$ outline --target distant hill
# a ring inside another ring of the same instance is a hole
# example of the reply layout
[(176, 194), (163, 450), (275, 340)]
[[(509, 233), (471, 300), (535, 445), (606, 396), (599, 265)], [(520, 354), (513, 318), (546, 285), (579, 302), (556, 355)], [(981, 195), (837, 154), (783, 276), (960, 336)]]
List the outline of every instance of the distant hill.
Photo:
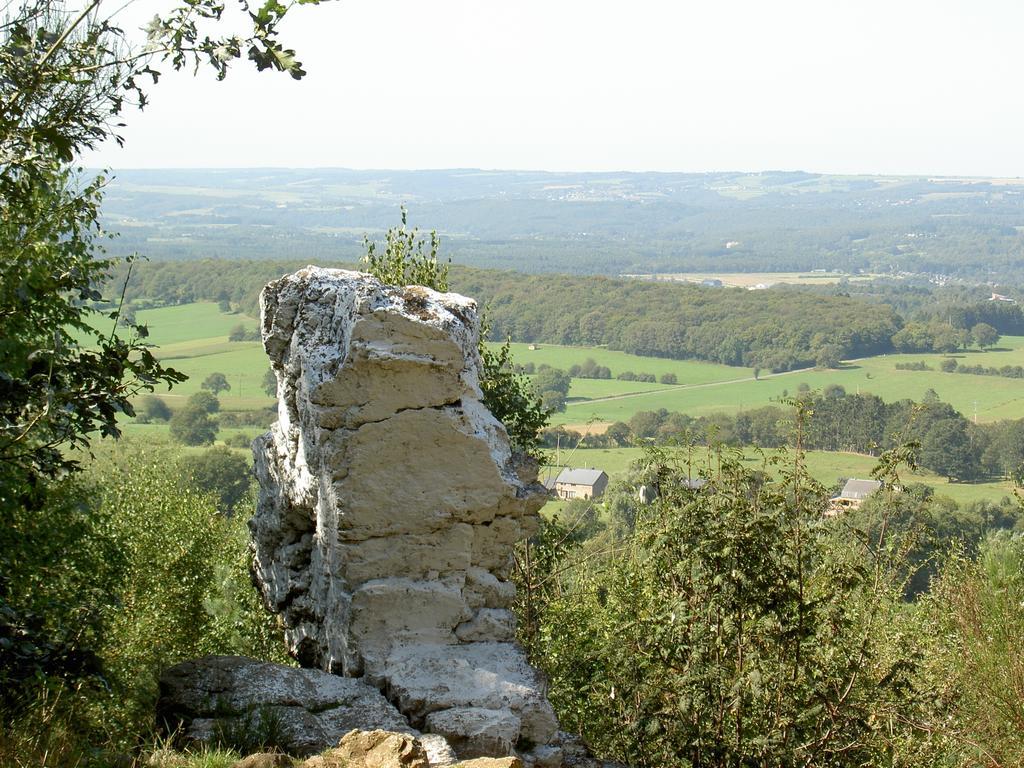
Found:
[(339, 169), (238, 169), (234, 170), (130, 170), (118, 172), (108, 189), (104, 210), (108, 227), (122, 234), (112, 247), (113, 252), (140, 251), (154, 258), (289, 258), (299, 254), (311, 261), (350, 260), (362, 253), (362, 233), (373, 235), (398, 222), (400, 204), (408, 206), (412, 224), (441, 233), (446, 251), (459, 263), (532, 272), (571, 272), (592, 274), (830, 270), (943, 275), (975, 281), (1021, 282), (1024, 272), (1024, 180), (820, 175), (800, 172), (687, 174), (665, 173), (554, 173), (460, 169), (431, 171), (358, 171)]

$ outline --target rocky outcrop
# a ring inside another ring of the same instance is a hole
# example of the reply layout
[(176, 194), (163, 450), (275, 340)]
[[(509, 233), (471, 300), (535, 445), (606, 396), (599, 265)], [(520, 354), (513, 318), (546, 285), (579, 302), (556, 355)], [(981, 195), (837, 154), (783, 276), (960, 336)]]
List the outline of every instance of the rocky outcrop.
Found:
[(319, 670), (294, 668), (235, 656), (210, 656), (175, 665), (161, 675), (158, 720), (166, 732), (176, 734), (182, 745), (205, 743), (272, 742), (272, 746), (294, 755), (311, 755), (338, 744), (343, 735), (354, 729), (384, 729), (418, 735), (409, 725), (405, 717), (394, 708), (377, 689), (360, 680), (333, 675)]
[(263, 342), (278, 380), (278, 422), (254, 446), (260, 491), (257, 511), (250, 524), (255, 548), (255, 577), (267, 606), (283, 618), (290, 651), (303, 665), (346, 676), (361, 676), (381, 689), (416, 729), (441, 732), (464, 757), (501, 756), (516, 747), (525, 752), (553, 743), (558, 727), (541, 679), (513, 640), (512, 546), (535, 530), (545, 491), (536, 481), (536, 467), (513, 456), (505, 430), (481, 403), (477, 308), (470, 299), (417, 287), (388, 287), (366, 274), (310, 267), (268, 285), (261, 296)]

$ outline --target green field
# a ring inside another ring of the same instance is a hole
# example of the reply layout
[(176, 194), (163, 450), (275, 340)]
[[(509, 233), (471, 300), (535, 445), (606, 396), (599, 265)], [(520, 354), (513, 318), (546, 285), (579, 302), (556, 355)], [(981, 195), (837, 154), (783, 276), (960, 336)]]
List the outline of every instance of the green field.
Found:
[(137, 311), (136, 316), (137, 322), (147, 325), (150, 334), (148, 341), (161, 347), (182, 342), (194, 343), (203, 340), (218, 338), (226, 343), (228, 334), (234, 326), (241, 324), (248, 328), (255, 328), (258, 322), (249, 316), (237, 313), (224, 313), (219, 311), (217, 304), (209, 302), (189, 304)]
[[(906, 398), (920, 401), (929, 388), (962, 413), (981, 422), (1024, 417), (1024, 380), (943, 372), (938, 368), (944, 354), (893, 354), (851, 361), (838, 370), (803, 370), (778, 374), (763, 374), (755, 381), (752, 370), (701, 362), (643, 358), (598, 348), (573, 348), (545, 346), (536, 351), (528, 351), (525, 345), (513, 345), (514, 358), (521, 364), (530, 361), (566, 368), (589, 357), (611, 369), (613, 377), (622, 370), (656, 373), (675, 372), (680, 380), (677, 386), (618, 381), (574, 380), (566, 411), (555, 415), (554, 423), (578, 425), (593, 421), (605, 424), (616, 421), (627, 421), (636, 411), (665, 409), (697, 416), (715, 412), (734, 412), (764, 406), (796, 393), (800, 383), (817, 390), (837, 383), (850, 392), (872, 393), (889, 402)], [(1024, 365), (1024, 337), (1003, 337), (997, 351), (959, 353), (956, 357), (961, 364), (991, 366)], [(920, 361), (934, 367), (933, 371), (897, 371), (896, 364)]]
[[(848, 362), (840, 370), (805, 370), (753, 378), (753, 370), (703, 362), (647, 358), (600, 348), (568, 347), (542, 344), (531, 351), (526, 344), (512, 344), (513, 358), (520, 363), (545, 364), (564, 369), (590, 358), (611, 369), (613, 377), (623, 371), (654, 374), (675, 373), (678, 385), (610, 380), (574, 379), (566, 411), (555, 415), (554, 422), (578, 427), (592, 421), (598, 430), (612, 421), (627, 421), (639, 410), (667, 409), (697, 416), (714, 412), (735, 412), (777, 402), (782, 396), (795, 394), (803, 382), (815, 390), (837, 383), (850, 392), (871, 392), (889, 401), (905, 398), (919, 400), (929, 388), (970, 418), (976, 413), (979, 421), (1024, 417), (1024, 380), (941, 372), (942, 354), (889, 355)], [(212, 302), (139, 311), (136, 319), (148, 325), (158, 358), (191, 378), (162, 396), (173, 408), (199, 389), (202, 381), (210, 372), (224, 372), (233, 389), (220, 395), (223, 410), (251, 410), (273, 404), (260, 385), (269, 363), (259, 342), (227, 342), (229, 330), (240, 323), (254, 329), (257, 321), (244, 315), (223, 313)], [(875, 459), (855, 454), (813, 452), (807, 455), (811, 472), (829, 486), (839, 477), (868, 476)], [(1001, 498), (1012, 490), (1007, 483), (953, 484), (927, 473), (911, 478), (935, 486), (938, 492), (960, 501)], [(613, 476), (623, 473), (640, 449), (580, 449), (573, 456), (561, 455), (562, 464), (601, 467)], [(962, 364), (991, 366), (1024, 365), (1024, 337), (1004, 337), (995, 351), (961, 353), (956, 357)], [(166, 434), (164, 425), (126, 424), (126, 434), (144, 439)], [(900, 371), (895, 364), (922, 361), (933, 367), (934, 371)], [(254, 426), (222, 431), (221, 439), (236, 431), (252, 436), (263, 430)]]
[[(762, 374), (754, 381), (753, 370), (691, 360), (681, 361), (641, 357), (602, 348), (568, 347), (542, 344), (533, 351), (525, 344), (512, 344), (513, 358), (520, 363), (545, 364), (564, 369), (590, 358), (612, 370), (612, 376), (627, 370), (658, 375), (675, 373), (678, 385), (614, 380), (574, 379), (566, 412), (555, 414), (554, 423), (578, 425), (591, 421), (603, 423), (628, 420), (636, 411), (665, 409), (697, 416), (718, 411), (733, 412), (763, 406), (795, 393), (802, 382), (817, 390), (836, 383), (851, 392), (870, 392), (890, 401), (906, 398), (920, 400), (929, 388), (970, 418), (980, 422), (1024, 417), (1024, 380), (943, 372), (938, 369), (943, 354), (886, 355), (850, 362), (837, 370), (805, 370), (780, 374)], [(244, 315), (221, 313), (212, 302), (138, 311), (138, 320), (149, 325), (152, 343), (160, 345), (156, 355), (191, 378), (166, 396), (172, 406), (194, 392), (210, 372), (225, 373), (233, 389), (221, 396), (223, 407), (230, 410), (258, 408), (270, 404), (260, 385), (268, 364), (261, 346), (255, 342), (228, 343), (227, 332), (240, 323), (251, 329), (257, 321)], [(963, 364), (991, 366), (1024, 365), (1024, 337), (1003, 337), (998, 351), (960, 353), (957, 358)], [(935, 371), (898, 371), (895, 364), (924, 361)]]
[(202, 381), (212, 372), (224, 373), (233, 388), (218, 395), (224, 410), (249, 410), (268, 406), (274, 401), (262, 391), (262, 380), (270, 364), (259, 342), (228, 342), (228, 335), (231, 329), (240, 324), (249, 329), (257, 328), (257, 320), (246, 315), (221, 313), (216, 304), (206, 302), (137, 311), (137, 322), (147, 325), (150, 335), (148, 340), (159, 347), (153, 352), (164, 364), (186, 374), (190, 379), (167, 392), (158, 393), (173, 408), (200, 389)]
[[(537, 349), (529, 350), (530, 344), (514, 343), (510, 345), (514, 360), (521, 364), (532, 362), (537, 366), (544, 364), (565, 370), (575, 364), (581, 364), (588, 358), (592, 358), (597, 364), (610, 368), (613, 377), (624, 371), (631, 371), (635, 373), (648, 373), (660, 376), (665, 373), (675, 373), (681, 385), (725, 381), (753, 376), (754, 370), (699, 361), (644, 357), (600, 347), (570, 347), (557, 345), (537, 344)], [(636, 382), (615, 382), (614, 377), (612, 382), (635, 391), (639, 387), (663, 389), (665, 385), (644, 384)], [(578, 380), (583, 383), (591, 380)]]
[[(831, 488), (841, 479), (868, 478), (877, 461), (875, 457), (850, 453), (811, 451), (805, 454), (806, 465), (810, 474), (825, 486)], [(930, 472), (922, 471), (915, 473), (905, 472), (901, 479), (907, 483), (921, 482), (934, 487), (936, 495), (946, 496), (961, 504), (982, 500), (997, 501), (1004, 497), (1013, 495), (1012, 485), (1008, 482), (966, 483), (952, 483)], [(573, 451), (562, 451), (559, 457), (561, 466), (598, 468), (604, 470), (614, 480), (624, 476), (631, 464), (642, 456), (643, 448), (579, 449)], [(776, 455), (780, 452), (768, 451), (762, 453), (754, 449), (746, 449), (743, 458), (752, 467), (760, 468), (765, 456)], [(548, 475), (556, 476), (560, 468), (555, 461), (554, 452), (549, 452), (548, 459), (551, 465), (542, 470), (542, 479)], [(698, 466), (706, 449), (698, 448), (693, 451)]]

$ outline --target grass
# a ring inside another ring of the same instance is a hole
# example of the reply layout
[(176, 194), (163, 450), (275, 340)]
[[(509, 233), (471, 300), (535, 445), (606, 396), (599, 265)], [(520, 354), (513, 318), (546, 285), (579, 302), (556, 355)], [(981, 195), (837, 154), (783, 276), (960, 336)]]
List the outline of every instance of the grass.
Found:
[[(574, 380), (565, 412), (554, 415), (554, 424), (626, 421), (637, 411), (665, 409), (697, 416), (715, 412), (737, 412), (777, 402), (786, 395), (794, 395), (801, 383), (818, 390), (837, 383), (851, 393), (870, 392), (889, 402), (904, 399), (921, 400), (929, 388), (965, 415), (982, 423), (1024, 416), (1024, 380), (943, 372), (938, 368), (945, 354), (892, 354), (852, 361), (835, 370), (804, 370), (779, 374), (762, 374), (755, 382), (751, 369), (735, 368), (711, 363), (643, 358), (598, 348), (543, 347), (532, 353), (522, 345), (513, 345), (513, 355), (517, 362), (557, 362), (563, 369), (590, 356), (613, 372), (630, 369), (636, 372), (676, 372), (679, 386), (603, 380)], [(1003, 338), (997, 351), (958, 353), (957, 360), (963, 364), (991, 366), (1024, 365), (1024, 336)], [(935, 369), (930, 371), (897, 370), (896, 364), (922, 361)]]
[[(512, 344), (513, 359), (522, 364), (530, 362), (566, 369), (589, 358), (611, 369), (613, 376), (625, 372), (677, 375), (678, 385), (610, 380), (574, 379), (566, 411), (555, 415), (554, 423), (579, 427), (592, 421), (604, 426), (615, 421), (628, 421), (637, 411), (665, 409), (697, 416), (714, 412), (736, 412), (778, 402), (782, 396), (795, 394), (801, 383), (818, 390), (837, 383), (850, 392), (870, 392), (890, 401), (906, 398), (920, 400), (929, 388), (970, 418), (986, 421), (1024, 416), (1024, 380), (941, 372), (939, 366), (944, 354), (885, 355), (853, 361), (836, 370), (808, 370), (753, 378), (753, 370), (699, 361), (641, 357), (600, 347), (571, 347), (543, 344), (531, 351), (526, 344)], [(188, 381), (161, 395), (173, 408), (199, 389), (203, 379), (214, 371), (225, 373), (233, 389), (220, 395), (223, 410), (250, 410), (268, 406), (274, 401), (262, 391), (262, 379), (269, 364), (260, 344), (253, 342), (227, 342), (227, 334), (237, 323), (253, 329), (257, 321), (244, 315), (221, 313), (215, 303), (198, 303), (137, 312), (138, 320), (148, 324), (160, 359), (191, 377)], [(812, 474), (830, 486), (838, 477), (867, 476), (875, 460), (861, 455), (814, 452), (807, 455)], [(1024, 337), (1003, 337), (997, 350), (960, 353), (957, 357), (962, 364), (991, 366), (1024, 365)], [(927, 473), (917, 478), (959, 501), (1000, 498), (1011, 491), (1006, 483), (952, 484)], [(636, 449), (597, 449), (577, 454), (589, 465), (601, 467), (614, 476), (625, 471)], [(166, 425), (125, 424), (126, 434), (150, 440), (166, 436)], [(922, 361), (933, 371), (897, 371), (896, 364)], [(255, 426), (220, 431), (221, 441), (236, 431), (253, 437), (263, 430)]]
[[(1024, 415), (1024, 381), (1013, 379), (942, 372), (939, 367), (943, 354), (886, 355), (851, 362), (836, 370), (809, 370), (776, 375), (763, 374), (755, 382), (752, 370), (699, 361), (642, 357), (598, 347), (570, 347), (543, 344), (531, 351), (526, 344), (512, 344), (513, 358), (520, 363), (546, 364), (565, 369), (590, 359), (611, 369), (613, 376), (626, 370), (657, 375), (675, 373), (678, 385), (610, 380), (574, 379), (566, 412), (555, 415), (554, 423), (581, 424), (593, 420), (605, 423), (628, 420), (636, 411), (666, 409), (696, 416), (717, 411), (736, 412), (773, 403), (788, 394), (795, 394), (801, 382), (817, 390), (836, 383), (850, 392), (870, 392), (890, 401), (906, 398), (920, 400), (929, 388), (968, 417), (984, 422)], [(224, 410), (249, 410), (273, 403), (262, 390), (262, 378), (269, 364), (258, 342), (228, 343), (227, 334), (235, 324), (256, 327), (254, 318), (220, 313), (214, 303), (199, 303), (138, 312), (139, 321), (148, 323), (159, 357), (191, 379), (163, 396), (173, 408), (199, 389), (203, 379), (215, 370), (225, 374), (233, 388), (220, 396)], [(1004, 337), (998, 351), (960, 353), (959, 362), (987, 366), (1024, 365), (1024, 337)], [(898, 371), (895, 364), (920, 361), (934, 367), (933, 371)]]
[(138, 311), (135, 316), (138, 323), (147, 325), (150, 334), (148, 341), (161, 347), (182, 342), (194, 343), (198, 341), (219, 337), (226, 343), (228, 334), (232, 328), (240, 324), (249, 329), (257, 327), (257, 320), (246, 315), (220, 312), (217, 304), (209, 302), (199, 302), (190, 304)]
[[(811, 476), (830, 489), (841, 480), (853, 477), (868, 478), (877, 461), (875, 457), (851, 453), (816, 451), (810, 451), (805, 454), (806, 467)], [(980, 483), (951, 483), (944, 478), (927, 471), (912, 472), (906, 471), (901, 478), (907, 483), (921, 482), (933, 487), (937, 495), (946, 496), (961, 504), (979, 501), (997, 501), (1013, 494), (1012, 484), (1007, 481), (995, 481)], [(578, 448), (574, 451), (561, 451), (560, 466), (599, 468), (604, 470), (612, 480), (624, 478), (633, 462), (642, 457), (643, 449), (636, 447), (591, 449)], [(778, 455), (779, 452), (767, 451), (763, 454), (755, 449), (744, 449), (744, 460), (753, 467), (760, 466), (764, 456)], [(551, 451), (548, 456), (551, 464), (542, 471), (542, 479), (549, 473), (556, 475), (560, 469)], [(694, 455), (699, 457), (705, 449), (697, 448)], [(552, 510), (550, 503), (544, 508), (549, 514)]]
[(137, 322), (147, 325), (150, 333), (148, 341), (156, 346), (154, 353), (164, 364), (187, 375), (188, 380), (169, 391), (155, 393), (173, 408), (180, 406), (188, 397), (201, 389), (202, 382), (212, 372), (224, 373), (231, 385), (231, 390), (219, 394), (222, 410), (253, 410), (271, 405), (274, 401), (262, 390), (262, 381), (269, 364), (260, 342), (228, 342), (228, 333), (241, 323), (248, 331), (257, 327), (257, 320), (246, 315), (222, 313), (215, 303), (202, 302), (147, 310), (137, 311)]
[[(575, 347), (556, 345), (538, 344), (536, 350), (530, 350), (528, 344), (514, 343), (510, 345), (513, 359), (521, 365), (531, 361), (537, 366), (544, 364), (564, 370), (575, 364), (583, 364), (587, 358), (593, 358), (598, 365), (609, 367), (613, 377), (622, 372), (649, 373), (659, 376), (665, 373), (675, 373), (680, 384), (697, 384), (722, 381), (753, 376), (752, 369), (722, 365), (700, 361), (644, 357), (600, 347)], [(641, 387), (662, 388), (666, 385), (643, 384), (636, 382), (615, 382), (630, 391), (638, 391)], [(584, 379), (577, 382), (601, 381)]]

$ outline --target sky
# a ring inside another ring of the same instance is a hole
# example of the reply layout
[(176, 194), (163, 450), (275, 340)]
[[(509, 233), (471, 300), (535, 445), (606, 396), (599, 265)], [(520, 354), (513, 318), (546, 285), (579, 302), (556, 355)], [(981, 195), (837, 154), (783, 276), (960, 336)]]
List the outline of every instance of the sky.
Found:
[[(458, 167), (578, 171), (635, 170), (691, 172), (785, 170), (855, 174), (1024, 176), (1024, 67), (1019, 56), (1024, 4), (1018, 0), (635, 0), (612, 2), (601, 0), (334, 0), (319, 7), (295, 7), (282, 30), (284, 42), (297, 49), (308, 75), (301, 82), (277, 73), (256, 73), (239, 64), (223, 83), (206, 73), (168, 76), (154, 88), (146, 111), (127, 114), (126, 147), (107, 146), (85, 158), (88, 165), (117, 168), (274, 166), (409, 169)], [(139, 0), (126, 13), (125, 26), (134, 24), (153, 0)]]

